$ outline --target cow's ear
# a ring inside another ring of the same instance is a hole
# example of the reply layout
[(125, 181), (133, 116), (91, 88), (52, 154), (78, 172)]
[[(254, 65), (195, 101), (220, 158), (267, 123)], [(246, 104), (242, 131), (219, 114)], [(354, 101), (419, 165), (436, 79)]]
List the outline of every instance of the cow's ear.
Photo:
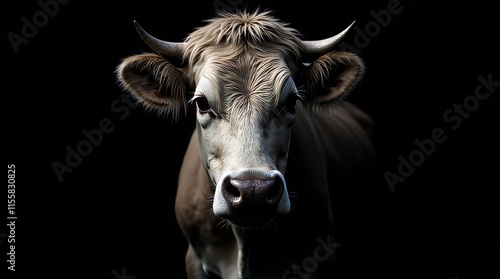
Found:
[(303, 73), (303, 80), (307, 92), (306, 103), (313, 107), (335, 104), (338, 101), (347, 96), (347, 95), (362, 78), (364, 71), (364, 65), (360, 57), (353, 53), (343, 52), (331, 52), (321, 56), (306, 67)]
[(153, 109), (160, 113), (177, 119), (182, 108), (186, 108), (187, 100), (186, 91), (188, 87), (186, 76), (183, 69), (177, 68), (164, 58), (155, 54), (141, 54), (125, 58), (118, 67), (116, 73), (119, 81), (123, 87), (127, 90), (141, 103), (147, 108)]

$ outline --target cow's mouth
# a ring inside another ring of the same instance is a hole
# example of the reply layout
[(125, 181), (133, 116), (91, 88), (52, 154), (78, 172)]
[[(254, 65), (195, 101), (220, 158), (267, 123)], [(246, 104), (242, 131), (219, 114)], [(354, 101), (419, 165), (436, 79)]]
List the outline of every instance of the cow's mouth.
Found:
[(272, 221), (276, 215), (289, 213), (290, 203), (283, 175), (279, 171), (271, 170), (256, 170), (253, 169), (236, 172), (228, 172), (223, 175), (216, 187), (213, 206), (214, 214), (237, 226), (244, 227), (255, 227), (262, 226)]
[(231, 214), (227, 216), (221, 216), (230, 223), (238, 227), (244, 228), (248, 228), (263, 227), (273, 221), (276, 215), (275, 215), (274, 211), (266, 210), (252, 210), (248, 209), (250, 210), (235, 211)]

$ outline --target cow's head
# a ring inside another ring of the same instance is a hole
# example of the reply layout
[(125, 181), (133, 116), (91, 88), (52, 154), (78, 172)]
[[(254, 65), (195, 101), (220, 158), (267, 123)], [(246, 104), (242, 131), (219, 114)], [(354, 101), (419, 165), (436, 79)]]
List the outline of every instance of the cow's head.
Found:
[(284, 175), (287, 163), (291, 129), (295, 118), (295, 105), (298, 100), (310, 108), (331, 106), (348, 93), (362, 76), (363, 65), (359, 57), (351, 53), (331, 51), (352, 25), (339, 34), (327, 39), (315, 41), (302, 41), (295, 30), (280, 22), (267, 13), (243, 13), (222, 14), (190, 34), (184, 42), (174, 43), (158, 40), (147, 33), (136, 23), (136, 27), (142, 39), (156, 53), (136, 55), (126, 58), (118, 68), (118, 77), (124, 87), (144, 105), (176, 119), (182, 111), (191, 106), (196, 107), (197, 123), (201, 160), (213, 184), (213, 213), (237, 225), (247, 227), (265, 224), (279, 214), (287, 214), (290, 209), (290, 202)]

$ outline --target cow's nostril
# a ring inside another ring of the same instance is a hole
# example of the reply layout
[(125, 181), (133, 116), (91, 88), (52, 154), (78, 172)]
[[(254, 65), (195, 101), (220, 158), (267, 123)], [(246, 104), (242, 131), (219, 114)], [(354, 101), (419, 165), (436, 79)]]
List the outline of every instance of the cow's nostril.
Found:
[(280, 180), (275, 179), (273, 184), (267, 189), (268, 193), (267, 191), (266, 199), (269, 204), (274, 204), (278, 202), (283, 192), (283, 188)]
[(233, 183), (234, 182), (229, 179), (224, 183), (223, 187), (222, 192), (224, 199), (233, 205), (237, 205), (241, 202), (242, 198), (242, 194), (237, 184), (233, 184)]

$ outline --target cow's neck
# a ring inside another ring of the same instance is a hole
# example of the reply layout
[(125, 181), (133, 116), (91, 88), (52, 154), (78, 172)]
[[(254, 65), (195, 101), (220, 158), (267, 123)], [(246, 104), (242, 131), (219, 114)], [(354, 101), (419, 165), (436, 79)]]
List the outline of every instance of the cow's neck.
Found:
[(239, 229), (232, 225), (232, 229), (237, 241), (238, 249), (238, 270), (239, 278), (249, 278), (249, 268), (250, 244), (251, 239), (250, 235), (250, 231), (248, 230)]

